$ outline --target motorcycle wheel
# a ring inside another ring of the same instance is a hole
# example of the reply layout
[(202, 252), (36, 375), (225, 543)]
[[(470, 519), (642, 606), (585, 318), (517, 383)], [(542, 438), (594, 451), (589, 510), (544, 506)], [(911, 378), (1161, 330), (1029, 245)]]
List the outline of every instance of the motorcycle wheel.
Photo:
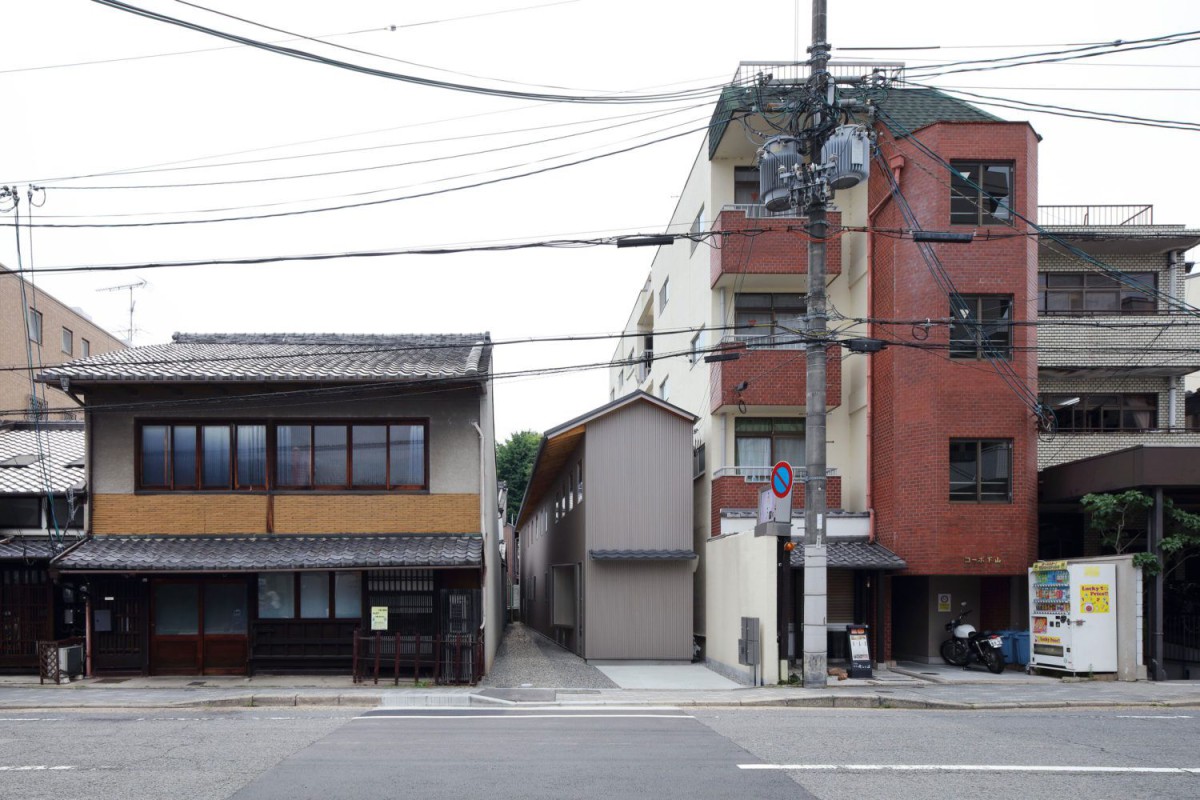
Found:
[(984, 653), (984, 662), (990, 672), (994, 674), (999, 674), (1003, 672), (1005, 668), (1005, 664), (1003, 654), (995, 648), (991, 648)]
[(969, 659), (969, 653), (964, 644), (960, 641), (956, 639), (950, 639), (943, 642), (940, 649), (941, 656), (947, 664), (955, 666), (965, 666)]

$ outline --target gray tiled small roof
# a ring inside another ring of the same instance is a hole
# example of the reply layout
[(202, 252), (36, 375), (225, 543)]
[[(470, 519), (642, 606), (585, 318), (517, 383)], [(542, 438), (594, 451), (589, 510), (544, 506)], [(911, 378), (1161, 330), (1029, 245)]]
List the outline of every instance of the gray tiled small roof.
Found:
[(12, 458), (19, 463), (31, 460), (23, 457), (33, 456), (32, 462), (25, 466), (0, 466), (0, 494), (44, 494), (49, 490), (56, 493), (65, 492), (68, 488), (82, 486), (85, 480), (85, 471), (82, 466), (85, 444), (83, 423), (68, 426), (61, 423), (38, 426), (36, 431), (32, 424), (22, 423), (14, 427), (0, 426), (0, 465)]
[(482, 561), (482, 537), (477, 534), (345, 534), (341, 535), (176, 536), (120, 535), (94, 537), (55, 562), (63, 570), (88, 571), (114, 570), (133, 571), (272, 571), (276, 570), (417, 567), (478, 567)]
[(593, 549), (589, 551), (589, 556), (594, 560), (689, 560), (697, 558), (697, 554), (689, 549)]
[[(859, 541), (827, 541), (827, 566), (831, 568), (852, 569), (878, 569), (887, 570), (904, 569), (907, 565), (905, 561), (887, 548), (875, 542)], [(804, 565), (803, 546), (797, 546), (791, 553), (791, 565), (795, 567)]]
[(378, 382), (429, 379), (484, 379), (489, 371), (491, 343), (489, 334), (356, 335), (342, 334), (175, 334), (171, 343), (108, 352), (44, 369), (38, 380), (55, 384), (65, 377), (78, 382), (185, 382), (189, 381), (278, 382)]
[(47, 560), (54, 554), (49, 539), (17, 536), (13, 537), (8, 537), (0, 536), (0, 561), (29, 560)]

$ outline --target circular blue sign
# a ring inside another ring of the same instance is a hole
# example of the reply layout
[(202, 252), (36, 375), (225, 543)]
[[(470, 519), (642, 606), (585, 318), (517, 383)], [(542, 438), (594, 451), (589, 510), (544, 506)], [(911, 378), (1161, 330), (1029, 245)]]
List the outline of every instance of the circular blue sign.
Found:
[(773, 467), (771, 480), (772, 490), (776, 497), (781, 498), (785, 497), (792, 490), (794, 477), (791, 465), (785, 461), (780, 461)]

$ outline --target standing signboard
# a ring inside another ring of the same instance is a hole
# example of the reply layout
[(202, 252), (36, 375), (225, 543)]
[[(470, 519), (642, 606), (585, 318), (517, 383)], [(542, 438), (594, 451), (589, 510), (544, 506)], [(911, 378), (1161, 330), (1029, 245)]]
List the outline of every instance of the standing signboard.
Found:
[(849, 673), (850, 678), (869, 678), (873, 677), (872, 667), (870, 658), (868, 640), (868, 625), (851, 624), (846, 626), (848, 636), (851, 667)]

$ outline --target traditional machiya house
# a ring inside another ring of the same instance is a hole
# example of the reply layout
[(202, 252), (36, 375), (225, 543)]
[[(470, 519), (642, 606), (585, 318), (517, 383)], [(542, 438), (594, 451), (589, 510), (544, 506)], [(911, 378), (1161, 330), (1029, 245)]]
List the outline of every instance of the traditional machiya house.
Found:
[(478, 641), (475, 675), (489, 667), (497, 645), (501, 622), (490, 337), (480, 335), (174, 335), (172, 342), (95, 356), (45, 370), (39, 379), (62, 387), (83, 402), (89, 451), (87, 478), (91, 492), (85, 542), (53, 558), (51, 572), (86, 598), (88, 651), (92, 671), (158, 674), (245, 674), (264, 671), (350, 671), (354, 631), (386, 619), (385, 634)]
[(31, 672), (37, 669), (36, 643), (82, 635), (85, 623), (73, 591), (63, 592), (51, 582), (48, 570), (50, 559), (82, 539), (85, 510), (84, 429), (82, 422), (0, 422), (0, 672)]
[[(826, 243), (827, 290), (835, 341), (827, 349), (827, 621), (830, 661), (847, 655), (846, 623), (867, 623), (873, 660), (936, 660), (950, 603), (969, 602), (977, 628), (1014, 628), (1025, 619), (1025, 574), (1037, 550), (1037, 392), (1036, 321), (1038, 244), (1025, 221), (1037, 215), (1037, 135), (1026, 121), (1006, 121), (932, 89), (901, 89), (884, 81), (869, 99), (876, 113), (860, 116), (879, 146), (866, 180), (834, 194)], [(804, 93), (805, 66), (746, 61), (712, 113), (712, 124), (683, 187), (668, 229), (697, 237), (657, 248), (646, 285), (635, 299), (610, 370), (610, 400), (645, 391), (696, 414), (693, 547), (701, 557), (693, 628), (708, 665), (736, 679), (775, 682), (795, 661), (803, 610), (802, 547), (784, 556), (774, 536), (755, 536), (758, 497), (776, 461), (790, 461), (802, 478), (806, 435), (807, 221), (800, 211), (768, 210), (760, 194), (759, 131), (776, 131), (761, 109)], [(743, 618), (759, 620), (762, 667), (756, 671), (739, 650)], [(962, 244), (919, 245), (906, 230), (919, 229), (975, 236)], [(803, 485), (793, 493), (791, 534), (803, 537)], [(833, 64), (830, 71), (841, 80), (871, 72), (877, 65)], [(960, 324), (947, 285), (952, 284), (977, 324)], [(855, 352), (848, 347), (852, 339), (888, 342), (881, 352)], [(784, 569), (791, 569), (795, 594), (787, 596)], [(934, 276), (930, 248), (948, 281)]]
[(521, 611), (524, 623), (588, 660), (652, 660), (691, 661), (693, 654), (692, 623), (693, 579), (697, 557), (692, 547), (691, 452), (693, 414), (639, 391), (545, 432), (518, 516), (522, 600)]

